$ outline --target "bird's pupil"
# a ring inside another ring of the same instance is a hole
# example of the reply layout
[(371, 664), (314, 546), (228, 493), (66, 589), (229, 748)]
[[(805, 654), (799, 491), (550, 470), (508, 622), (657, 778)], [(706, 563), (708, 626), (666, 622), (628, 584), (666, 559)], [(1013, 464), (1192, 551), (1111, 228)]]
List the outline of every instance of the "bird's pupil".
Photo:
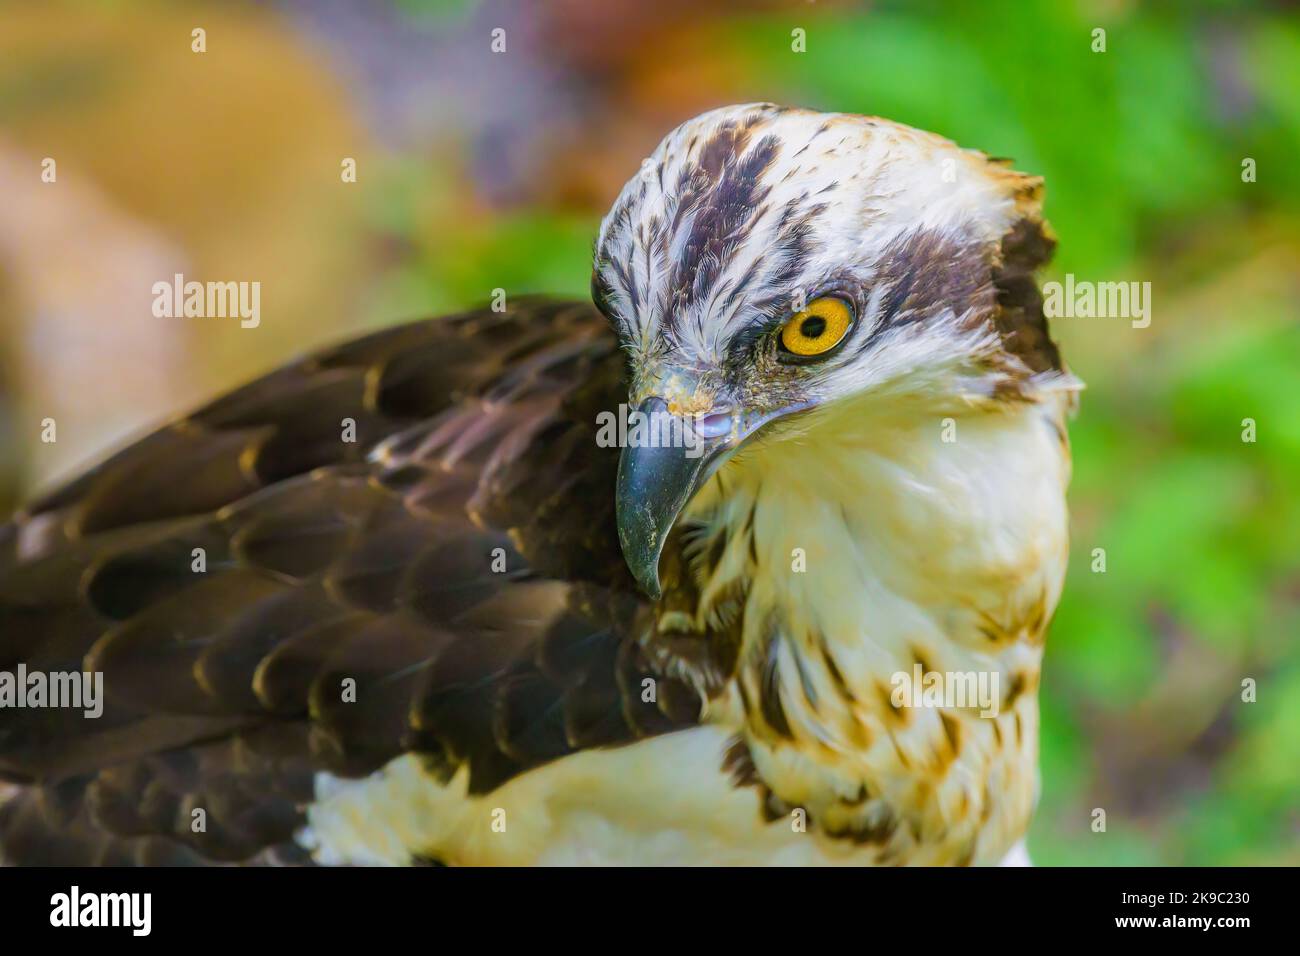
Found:
[(800, 327), (800, 331), (803, 336), (810, 339), (815, 339), (821, 336), (826, 330), (826, 322), (824, 318), (813, 316), (803, 320)]

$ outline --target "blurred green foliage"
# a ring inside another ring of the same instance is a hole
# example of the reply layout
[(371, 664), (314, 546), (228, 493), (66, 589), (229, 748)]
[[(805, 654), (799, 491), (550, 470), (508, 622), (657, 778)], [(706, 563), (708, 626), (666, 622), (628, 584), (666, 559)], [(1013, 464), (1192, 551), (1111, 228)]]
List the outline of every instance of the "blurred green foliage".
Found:
[[(1151, 281), (1154, 322), (1145, 330), (1114, 319), (1057, 320), (1054, 332), (1087, 388), (1072, 435), (1075, 458), (1071, 571), (1050, 637), (1043, 693), (1043, 796), (1029, 845), (1037, 863), (1190, 864), (1300, 863), (1300, 286), (1300, 26), (1294, 16), (1241, 4), (1072, 4), (1042, 1), (1019, 4), (884, 4), (867, 11), (807, 6), (725, 17), (707, 26), (712, 54), (734, 65), (744, 97), (884, 116), (935, 131), (1047, 177), (1047, 213), (1061, 241), (1046, 279), (1071, 272), (1081, 279)], [(392, 169), (376, 226), (415, 244), (373, 305), (376, 318), (484, 299), (493, 286), (584, 294), (595, 216), (538, 210), (494, 216), (465, 215), (453, 172), (432, 181), (413, 164)], [(807, 29), (807, 54), (791, 53), (793, 26)], [(1258, 682), (1258, 703), (1241, 701), (1243, 678)], [(1107, 810), (1107, 833), (1091, 831), (1093, 808)], [(1245, 157), (1256, 160), (1257, 182), (1241, 180)], [(1095, 28), (1106, 29), (1106, 52), (1093, 52)], [(1257, 441), (1241, 440), (1246, 418), (1256, 421)], [(1098, 548), (1105, 550), (1106, 571), (1093, 571)]]

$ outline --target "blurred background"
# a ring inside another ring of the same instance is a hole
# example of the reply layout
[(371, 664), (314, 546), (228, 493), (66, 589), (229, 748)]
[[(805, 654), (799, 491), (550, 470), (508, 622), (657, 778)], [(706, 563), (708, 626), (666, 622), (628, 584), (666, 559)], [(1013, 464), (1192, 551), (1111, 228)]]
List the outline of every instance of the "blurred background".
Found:
[[(1073, 549), (1070, 577), (1050, 637), (1043, 691), (1043, 795), (1029, 843), (1037, 864), (1300, 864), (1300, 16), (1290, 4), (1054, 1), (1007, 4), (569, 0), (508, 3), (464, 0), (282, 0), (278, 2), (0, 2), (0, 504), (4, 510), (166, 418), (308, 349), (385, 324), (486, 301), (494, 288), (586, 296), (592, 237), (605, 208), (666, 130), (708, 107), (757, 100), (887, 116), (1003, 157), (1047, 180), (1047, 211), (1061, 242), (1046, 278), (1152, 282), (1152, 324), (1136, 330), (1124, 319), (1056, 319), (1053, 331), (1087, 390), (1074, 428)], [(261, 281), (261, 323), (153, 317), (151, 285), (178, 272), (195, 281)], [(57, 421), (57, 443), (41, 442), (44, 418)], [(1106, 833), (1092, 832), (1093, 808), (1107, 811)], [(1242, 702), (1242, 679), (1256, 681), (1257, 702)], [(356, 183), (340, 176), (344, 160), (356, 161)], [(505, 53), (490, 51), (496, 28), (504, 30)], [(203, 29), (206, 53), (193, 52), (193, 30)], [(1242, 441), (1246, 418), (1255, 420), (1256, 441)]]

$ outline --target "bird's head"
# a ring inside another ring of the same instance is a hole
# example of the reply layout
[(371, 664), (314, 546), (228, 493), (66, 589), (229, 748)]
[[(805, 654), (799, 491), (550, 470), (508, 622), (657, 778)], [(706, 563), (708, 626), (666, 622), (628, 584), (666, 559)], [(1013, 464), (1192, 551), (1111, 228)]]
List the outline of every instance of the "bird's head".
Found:
[(661, 422), (642, 435), (681, 435), (682, 442), (640, 441), (622, 451), (617, 492), (621, 544), (633, 573), (648, 592), (657, 595), (659, 554), (678, 515), (719, 465), (761, 432), (765, 446), (792, 438), (860, 402), (907, 395), (955, 404), (1023, 400), (1041, 378), (1059, 373), (1061, 363), (1047, 332), (1033, 270), (1050, 256), (1053, 241), (1040, 216), (1041, 181), (931, 134), (876, 118), (751, 104), (714, 110), (672, 130), (625, 187), (601, 225), (595, 251), (593, 295), (631, 357), (630, 407)]

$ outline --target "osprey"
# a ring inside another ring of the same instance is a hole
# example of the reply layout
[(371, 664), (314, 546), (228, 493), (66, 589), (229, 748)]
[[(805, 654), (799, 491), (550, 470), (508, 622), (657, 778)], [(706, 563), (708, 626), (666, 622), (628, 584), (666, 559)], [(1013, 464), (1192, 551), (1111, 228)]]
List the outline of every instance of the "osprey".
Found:
[[(1067, 558), (1068, 415), (1078, 388), (1049, 337), (1034, 273), (1055, 245), (1041, 214), (1042, 181), (939, 137), (881, 119), (757, 104), (709, 111), (671, 132), (617, 198), (595, 242), (592, 304), (528, 300), (381, 331), (279, 370), (156, 432), (17, 514), (0, 532), (0, 672), (103, 676), (102, 714), (71, 707), (0, 707), (0, 778), (18, 786), (0, 809), (0, 858), (12, 863), (758, 863), (966, 864), (1000, 862), (1024, 835), (1037, 794), (1037, 688), (1046, 627), (1059, 596)], [(681, 425), (686, 441), (608, 446), (597, 423), (620, 406)], [(995, 700), (899, 694), (912, 674), (939, 682), (977, 674)]]

